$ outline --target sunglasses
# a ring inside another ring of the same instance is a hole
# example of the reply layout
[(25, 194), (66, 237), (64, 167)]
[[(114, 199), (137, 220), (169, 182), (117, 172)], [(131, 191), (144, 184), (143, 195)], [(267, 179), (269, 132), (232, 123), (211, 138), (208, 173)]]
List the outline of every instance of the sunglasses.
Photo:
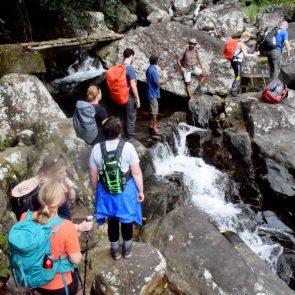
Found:
[(61, 155), (63, 154), (59, 154), (57, 158), (53, 160), (54, 164), (55, 164), (61, 159), (65, 160), (63, 159), (65, 158)]

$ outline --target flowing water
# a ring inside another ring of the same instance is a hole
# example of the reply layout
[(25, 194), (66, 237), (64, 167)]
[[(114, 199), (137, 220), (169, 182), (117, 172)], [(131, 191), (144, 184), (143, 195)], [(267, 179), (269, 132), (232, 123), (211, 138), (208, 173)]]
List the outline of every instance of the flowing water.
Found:
[(72, 65), (71, 64), (67, 70), (68, 75), (60, 79), (57, 79), (52, 82), (56, 84), (75, 83), (79, 83), (83, 81), (88, 80), (101, 75), (105, 72), (105, 70), (100, 62), (97, 62), (97, 59), (89, 56), (87, 56), (85, 60), (81, 63), (77, 59)]
[(177, 144), (177, 155), (173, 154), (171, 147), (168, 144), (158, 143), (152, 151), (153, 160), (156, 170), (156, 174), (160, 176), (168, 175), (175, 171), (184, 173), (184, 182), (188, 187), (192, 196), (192, 203), (208, 215), (211, 221), (221, 230), (229, 230), (237, 233), (244, 242), (256, 253), (264, 260), (271, 270), (275, 272), (277, 268), (277, 260), (279, 256), (283, 251), (283, 247), (272, 241), (269, 237), (261, 235), (261, 232), (278, 233), (285, 236), (292, 237), (289, 233), (284, 232), (277, 228), (273, 228), (262, 220), (258, 222), (254, 218), (261, 213), (254, 212), (248, 205), (242, 203), (234, 204), (225, 200), (226, 191), (229, 181), (226, 174), (207, 164), (200, 158), (189, 156), (186, 147), (186, 136), (191, 133), (201, 129), (181, 123), (179, 126), (179, 136), (175, 137), (175, 141)]

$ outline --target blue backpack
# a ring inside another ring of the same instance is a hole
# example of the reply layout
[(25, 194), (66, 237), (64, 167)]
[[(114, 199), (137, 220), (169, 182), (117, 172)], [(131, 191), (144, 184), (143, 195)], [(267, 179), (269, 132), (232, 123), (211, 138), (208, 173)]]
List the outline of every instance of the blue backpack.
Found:
[[(58, 273), (62, 273), (62, 275), (66, 293), (68, 294), (68, 290), (65, 278), (63, 274), (74, 269), (75, 265), (70, 262), (68, 258), (61, 258), (55, 260), (51, 252), (51, 236), (59, 230), (64, 219), (57, 216), (45, 224), (39, 224), (32, 220), (32, 212), (29, 210), (24, 221), (15, 223), (10, 230), (8, 236), (8, 240), (10, 255), (10, 263), (13, 274), (16, 279), (18, 284), (24, 287), (35, 288), (48, 284), (54, 277)], [(53, 265), (52, 269), (46, 269), (42, 267), (45, 255), (51, 256), (53, 260)], [(52, 228), (56, 225), (58, 226), (52, 231)]]

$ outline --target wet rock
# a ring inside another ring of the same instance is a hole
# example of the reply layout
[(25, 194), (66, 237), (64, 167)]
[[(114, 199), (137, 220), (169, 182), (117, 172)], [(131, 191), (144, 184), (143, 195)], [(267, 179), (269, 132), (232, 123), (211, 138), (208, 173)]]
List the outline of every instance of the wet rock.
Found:
[(96, 295), (107, 294), (109, 295), (122, 294), (150, 295), (155, 294), (155, 290), (161, 283), (166, 270), (166, 263), (164, 258), (158, 250), (149, 244), (138, 243), (134, 243), (132, 257), (127, 260), (123, 258), (115, 262), (111, 256), (108, 249), (97, 249), (90, 254), (92, 268), (91, 272), (95, 274), (95, 279), (92, 288), (92, 294)]
[(210, 130), (201, 130), (192, 133), (187, 136), (187, 145), (189, 152), (190, 155), (194, 157), (202, 157), (203, 155), (203, 146), (206, 141), (210, 140), (212, 133)]
[(179, 208), (171, 212), (164, 217), (155, 233), (153, 244), (160, 249), (167, 261), (167, 270), (166, 274), (168, 281), (176, 287), (178, 292), (182, 294), (224, 294), (222, 295), (265, 294), (274, 295), (281, 294), (290, 295), (294, 293), (269, 270), (249, 248), (243, 244), (247, 249), (247, 255), (240, 254), (231, 243), (221, 235), (218, 231), (207, 219), (207, 217), (196, 208), (190, 207)]
[(36, 73), (45, 73), (46, 70), (42, 54), (38, 52), (33, 52), (25, 50), (22, 46), (18, 45), (0, 45), (0, 76), (10, 73), (21, 73), (25, 74)]
[(41, 81), (37, 77), (23, 74), (10, 74), (3, 76), (0, 80), (0, 104), (1, 108), (0, 119), (0, 124), (1, 130), (0, 134), (1, 140), (5, 140), (7, 134), (13, 130), (14, 134), (18, 133), (26, 129), (35, 129), (41, 125), (60, 118), (64, 119), (66, 117), (59, 108)]
[(251, 142), (249, 135), (246, 131), (240, 131), (233, 129), (230, 128), (225, 130), (224, 134), (226, 139), (227, 139), (229, 147), (229, 151), (231, 152), (232, 156), (243, 161), (246, 164), (251, 164), (251, 157), (252, 153)]
[(263, 211), (262, 214), (262, 216), (266, 222), (269, 227), (286, 232), (292, 233), (292, 229), (287, 226), (280, 220), (279, 219), (275, 213), (271, 211)]
[(184, 182), (183, 175), (182, 173), (171, 173), (170, 175), (165, 177), (166, 178), (161, 178), (154, 176), (145, 179), (144, 188), (145, 186), (145, 200), (142, 206), (143, 214), (145, 223), (162, 218), (164, 216), (169, 212), (180, 206), (186, 205), (191, 201), (191, 196)]
[(192, 125), (198, 126), (196, 127), (208, 128), (210, 119), (214, 116), (218, 115), (222, 111), (223, 107), (223, 102), (221, 98), (216, 95), (212, 96), (204, 94), (202, 95), (193, 96), (190, 100), (189, 103), (189, 116), (188, 120), (194, 124)]
[(290, 294), (295, 293), (290, 289), (289, 289), (283, 281), (282, 281), (270, 271), (259, 257), (254, 253), (252, 251), (239, 237), (236, 233), (230, 232), (225, 232), (224, 235), (233, 245), (235, 248), (247, 262), (248, 266), (255, 271), (258, 275), (257, 280), (260, 283), (256, 285), (258, 289), (262, 292), (257, 294)]
[(240, 3), (237, 1), (225, 1), (224, 3), (215, 5), (211, 7), (203, 9), (199, 13), (195, 24), (193, 28), (201, 30), (206, 32), (213, 36), (220, 38), (223, 37), (231, 37), (234, 33), (243, 31), (243, 16), (240, 10)]
[(145, 179), (149, 177), (154, 174), (155, 169), (154, 168), (151, 155), (148, 149), (142, 144), (139, 141), (133, 140), (132, 143), (134, 146), (138, 154), (140, 160), (140, 164), (142, 171), (144, 180)]
[(282, 254), (278, 257), (277, 264), (278, 273), (279, 277), (283, 280), (293, 289), (295, 288), (295, 270), (294, 272), (295, 266), (295, 251), (288, 250), (284, 250)]
[[(199, 51), (200, 56), (209, 75), (208, 83), (204, 87), (205, 92), (209, 92), (215, 94), (226, 94), (231, 84), (231, 78), (233, 75), (230, 70), (230, 63), (223, 58), (222, 51), (224, 46), (223, 42), (215, 38), (209, 36), (205, 33), (187, 27), (175, 22), (169, 22), (162, 24), (153, 24), (148, 27), (141, 27), (129, 32), (124, 39), (120, 40), (117, 47), (118, 47), (117, 62), (122, 60), (123, 50), (128, 47), (133, 48), (135, 52), (134, 66), (137, 71), (139, 81), (146, 82), (145, 72), (149, 64), (148, 60), (151, 54), (155, 53), (159, 54), (159, 63), (162, 73), (163, 80), (167, 78), (169, 74), (173, 75), (173, 79), (161, 87), (162, 89), (183, 97), (187, 96), (183, 79), (176, 64), (176, 56), (184, 51), (190, 38), (195, 37), (199, 43), (200, 47)], [(193, 78), (192, 85), (194, 89), (198, 83), (196, 78)]]

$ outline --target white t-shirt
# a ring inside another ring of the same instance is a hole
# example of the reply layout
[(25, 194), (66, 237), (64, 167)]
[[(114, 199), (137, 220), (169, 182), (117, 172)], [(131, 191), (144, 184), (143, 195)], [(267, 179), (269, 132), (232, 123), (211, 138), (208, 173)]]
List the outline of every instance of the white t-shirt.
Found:
[[(139, 158), (136, 151), (134, 147), (131, 143), (127, 142), (125, 142), (122, 152), (121, 159), (121, 168), (122, 172), (126, 173), (130, 168), (131, 165), (138, 164), (139, 162)], [(102, 168), (102, 155), (101, 151), (100, 144), (96, 144), (93, 148), (90, 156), (89, 163), (89, 167), (92, 168), (96, 168), (99, 170), (103, 169)], [(116, 140), (112, 140), (106, 141), (106, 148), (107, 152), (111, 151), (116, 150), (117, 147), (119, 143), (119, 139), (114, 139)]]

